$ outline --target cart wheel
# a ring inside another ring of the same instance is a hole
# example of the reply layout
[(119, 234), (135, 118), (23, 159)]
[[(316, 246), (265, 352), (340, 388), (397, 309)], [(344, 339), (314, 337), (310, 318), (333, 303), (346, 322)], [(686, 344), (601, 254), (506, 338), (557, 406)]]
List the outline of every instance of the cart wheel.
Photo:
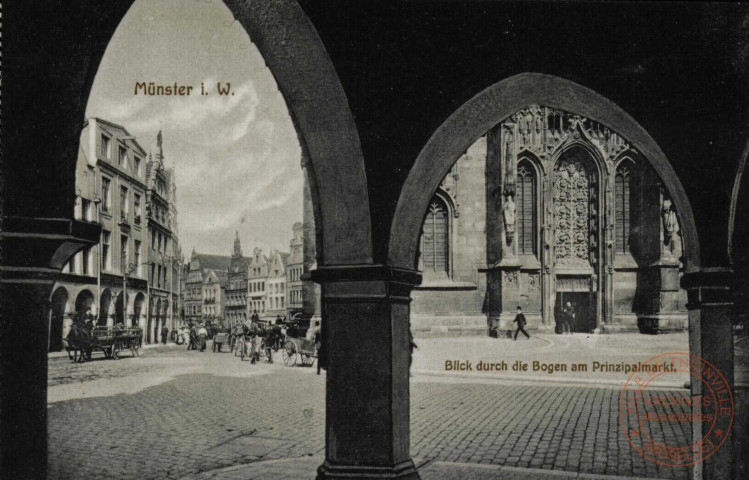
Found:
[(290, 341), (287, 341), (284, 346), (283, 355), (284, 364), (288, 366), (294, 366), (297, 361), (297, 356), (296, 347), (294, 343)]

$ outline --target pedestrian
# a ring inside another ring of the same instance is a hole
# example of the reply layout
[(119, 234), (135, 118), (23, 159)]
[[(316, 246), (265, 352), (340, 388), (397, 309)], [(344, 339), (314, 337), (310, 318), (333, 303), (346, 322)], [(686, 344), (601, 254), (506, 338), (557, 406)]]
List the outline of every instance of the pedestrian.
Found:
[(199, 341), (200, 349), (201, 352), (205, 351), (206, 347), (206, 338), (208, 334), (207, 330), (203, 324), (201, 324), (199, 329), (198, 330), (198, 337)]
[(197, 329), (195, 325), (191, 324), (190, 326), (189, 333), (189, 341), (188, 350), (197, 350), (198, 348), (198, 336)]
[(568, 301), (563, 309), (562, 316), (562, 329), (563, 329), (562, 333), (568, 334), (572, 335), (571, 328), (571, 322), (574, 321), (576, 315), (574, 309), (569, 301)]
[(409, 336), (409, 368), (411, 367), (414, 350), (418, 348), (417, 344), (415, 343), (410, 324), (410, 321), (409, 324), (408, 332)]
[(167, 340), (169, 332), (168, 326), (164, 325), (161, 332), (162, 342), (165, 346), (167, 344)]
[(253, 314), (251, 316), (251, 322), (259, 322), (259, 316), (257, 312), (257, 310), (253, 310)]
[(250, 351), (249, 353), (251, 364), (255, 364), (259, 357), (259, 353), (257, 349), (257, 338), (259, 331), (259, 327), (258, 322), (254, 319), (258, 316), (254, 313), (251, 317), (251, 322), (247, 332), (249, 336), (250, 340)]
[(272, 329), (273, 337), (273, 345), (274, 351), (278, 351), (280, 347), (283, 340), (282, 329), (281, 324), (275, 324)]
[(525, 317), (522, 311), (521, 306), (517, 306), (517, 313), (513, 323), (517, 323), (517, 328), (514, 334), (514, 341), (516, 341), (519, 332), (521, 332), (525, 335), (527, 339), (530, 339), (530, 335), (526, 332), (524, 328), (527, 322)]

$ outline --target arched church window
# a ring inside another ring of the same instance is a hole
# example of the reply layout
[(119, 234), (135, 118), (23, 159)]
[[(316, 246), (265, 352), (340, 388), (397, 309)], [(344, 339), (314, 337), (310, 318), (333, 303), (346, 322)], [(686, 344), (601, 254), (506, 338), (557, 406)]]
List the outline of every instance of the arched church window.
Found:
[(615, 180), (615, 253), (625, 253), (629, 252), (629, 241), (631, 230), (631, 187), (633, 164), (628, 161), (623, 161), (617, 169)]
[(516, 193), (518, 241), (518, 254), (535, 254), (536, 238), (536, 182), (535, 173), (533, 168), (528, 161), (521, 161), (518, 165), (517, 172)]
[(448, 274), (448, 221), (447, 208), (445, 204), (442, 200), (435, 196), (430, 204), (425, 220), (423, 230), (423, 243), (422, 252), (424, 273)]

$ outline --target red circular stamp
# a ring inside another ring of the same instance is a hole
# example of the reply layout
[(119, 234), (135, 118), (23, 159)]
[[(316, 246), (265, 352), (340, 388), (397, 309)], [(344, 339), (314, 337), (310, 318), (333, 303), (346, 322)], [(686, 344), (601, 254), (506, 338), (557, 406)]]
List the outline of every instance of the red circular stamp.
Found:
[[(701, 462), (716, 452), (728, 438), (734, 416), (734, 402), (730, 386), (722, 373), (715, 366), (698, 356), (681, 352), (675, 352), (655, 356), (639, 364), (637, 369), (628, 379), (620, 394), (619, 403), (619, 419), (620, 425), (631, 447), (646, 459), (663, 466), (674, 467), (687, 467)], [(665, 376), (688, 373), (693, 385), (698, 382), (699, 395), (686, 394), (682, 392), (659, 389), (656, 380)], [(702, 422), (700, 438), (692, 438), (691, 444), (687, 439), (692, 435), (694, 422)]]

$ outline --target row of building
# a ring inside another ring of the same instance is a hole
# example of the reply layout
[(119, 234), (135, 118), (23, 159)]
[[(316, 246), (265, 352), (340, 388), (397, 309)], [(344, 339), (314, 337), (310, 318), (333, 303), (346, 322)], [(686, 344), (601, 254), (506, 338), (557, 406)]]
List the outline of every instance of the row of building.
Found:
[(231, 256), (201, 254), (193, 250), (190, 261), (183, 266), (182, 305), (182, 324), (209, 322), (232, 326), (247, 321), (256, 312), (261, 321), (268, 323), (280, 317), (288, 319), (299, 319), (305, 324), (314, 316), (319, 316), (319, 287), (310, 280), (310, 272), (315, 266), (315, 248), (314, 225), (309, 187), (305, 180), (303, 221), (294, 224), (289, 253), (272, 249), (267, 256), (259, 247), (254, 249), (251, 256), (244, 256), (238, 232), (235, 237)]
[(103, 326), (119, 324), (143, 327), (146, 342), (154, 342), (163, 327), (174, 329), (179, 315), (181, 256), (178, 234), (175, 169), (166, 166), (160, 130), (148, 153), (124, 127), (98, 118), (90, 118), (84, 123), (77, 160), (75, 219), (101, 224), (102, 231), (99, 243), (76, 254), (64, 268), (53, 289), (50, 306), (50, 328), (49, 351), (62, 350), (63, 340), (76, 317), (93, 315), (95, 324)]

